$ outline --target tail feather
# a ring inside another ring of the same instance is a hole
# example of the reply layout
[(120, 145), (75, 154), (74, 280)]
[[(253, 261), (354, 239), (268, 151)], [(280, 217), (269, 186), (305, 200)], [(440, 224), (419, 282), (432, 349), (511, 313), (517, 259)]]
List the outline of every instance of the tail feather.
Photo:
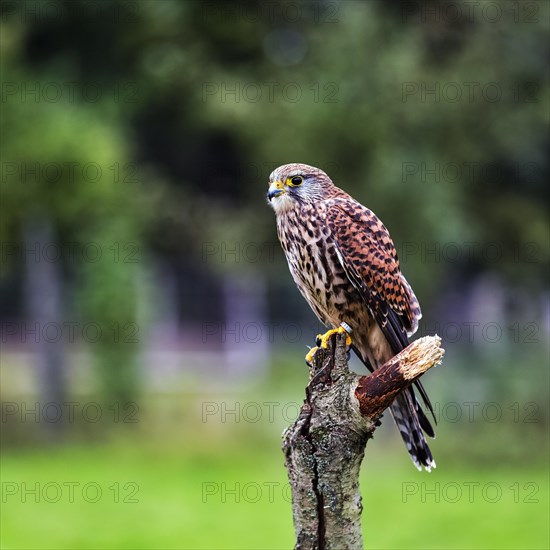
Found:
[(412, 393), (404, 392), (397, 396), (390, 408), (393, 417), (408, 451), (416, 467), (421, 471), (423, 466), (428, 471), (436, 467), (436, 465), (423, 433), (422, 429), (422, 425), (417, 413), (417, 408), (418, 404)]
[[(423, 467), (428, 471), (436, 467), (434, 460), (423, 433), (433, 438), (435, 437), (435, 431), (415, 395), (414, 388), (410, 386), (396, 397), (390, 408), (394, 420), (414, 464), (421, 471)], [(358, 357), (370, 371), (375, 371), (364, 350), (366, 346), (356, 343), (351, 347)], [(416, 381), (415, 385), (426, 407), (430, 412), (435, 422), (435, 416), (433, 408), (428, 396), (420, 381)]]
[[(411, 396), (415, 411), (419, 421), (420, 425), (425, 433), (431, 438), (435, 438), (435, 432), (429, 420), (424, 412), (415, 396), (414, 392), (411, 387)], [(432, 408), (430, 403), (430, 410), (435, 423), (435, 415)], [(424, 401), (425, 405), (426, 403), (425, 399)]]
[[(437, 426), (437, 423), (432, 403), (427, 394), (420, 380), (417, 380), (414, 384), (415, 388), (419, 391), (425, 406), (430, 412), (434, 422)], [(418, 413), (422, 427), (427, 432), (430, 437), (435, 437), (435, 434), (429, 420), (427, 419), (426, 415), (417, 402), (416, 403), (416, 409)], [(423, 427), (427, 424), (427, 428)]]

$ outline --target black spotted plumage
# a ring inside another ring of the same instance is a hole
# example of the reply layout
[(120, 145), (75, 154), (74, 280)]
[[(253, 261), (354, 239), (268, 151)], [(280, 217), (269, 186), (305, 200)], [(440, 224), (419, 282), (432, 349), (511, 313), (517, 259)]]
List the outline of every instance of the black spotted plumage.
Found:
[[(321, 322), (334, 329), (344, 322), (352, 328), (352, 347), (363, 362), (371, 369), (379, 367), (409, 344), (408, 337), (416, 331), (421, 314), (420, 307), (411, 287), (401, 273), (395, 248), (387, 230), (376, 215), (333, 184), (329, 177), (321, 170), (304, 164), (289, 164), (278, 168), (270, 175), (270, 190), (268, 196), (276, 214), (278, 234), (292, 275), (300, 291)], [(391, 407), (391, 412), (413, 461), (418, 468), (424, 467), (428, 470), (436, 466), (423, 433), (433, 437), (434, 431), (418, 402), (413, 389), (409, 389), (397, 396)], [(433, 409), (424, 388), (418, 381), (416, 387), (433, 416)], [(300, 185), (293, 185), (293, 178), (301, 177)]]

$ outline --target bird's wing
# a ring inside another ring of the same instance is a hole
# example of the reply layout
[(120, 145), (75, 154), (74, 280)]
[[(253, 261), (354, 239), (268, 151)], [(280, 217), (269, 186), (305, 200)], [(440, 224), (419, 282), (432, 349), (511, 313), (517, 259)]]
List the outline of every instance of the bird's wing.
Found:
[(361, 295), (371, 314), (381, 328), (393, 351), (397, 353), (409, 344), (407, 337), (416, 332), (421, 314), (418, 302), (411, 288), (401, 273), (396, 251), (387, 229), (374, 213), (352, 199), (337, 198), (326, 201), (326, 217), (338, 255), (340, 262), (350, 281)]
[[(421, 313), (419, 304), (410, 286), (401, 273), (396, 251), (388, 231), (374, 213), (351, 198), (338, 198), (325, 201), (326, 217), (332, 236), (339, 260), (349, 280), (360, 294), (370, 313), (381, 329), (395, 355), (409, 344), (408, 339), (417, 329)], [(410, 400), (410, 409), (415, 411), (422, 427), (430, 436), (434, 437), (433, 428), (418, 404), (411, 386), (407, 391), (405, 398)], [(435, 422), (435, 417), (432, 404), (421, 382), (417, 381), (415, 385)]]

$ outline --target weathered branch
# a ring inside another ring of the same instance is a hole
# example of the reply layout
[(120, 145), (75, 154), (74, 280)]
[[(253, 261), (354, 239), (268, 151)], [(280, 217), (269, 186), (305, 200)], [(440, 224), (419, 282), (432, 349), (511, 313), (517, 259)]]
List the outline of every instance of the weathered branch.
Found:
[(362, 504), (359, 489), (359, 473), (367, 441), (373, 435), (382, 414), (399, 392), (406, 388), (430, 368), (440, 362), (444, 352), (437, 336), (420, 338), (369, 376), (359, 376), (349, 371), (345, 335), (335, 335), (331, 339), (328, 349), (318, 349), (313, 358), (305, 400), (297, 420), (283, 434), (283, 447), (293, 498), (293, 514), (297, 550), (363, 549), (361, 525)]

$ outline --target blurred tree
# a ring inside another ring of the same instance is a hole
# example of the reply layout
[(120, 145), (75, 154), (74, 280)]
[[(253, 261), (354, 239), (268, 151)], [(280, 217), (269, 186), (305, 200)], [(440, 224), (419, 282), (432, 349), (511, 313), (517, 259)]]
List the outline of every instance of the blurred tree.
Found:
[[(134, 244), (148, 262), (163, 261), (180, 279), (180, 297), (189, 296), (188, 280), (196, 286), (195, 302), (181, 298), (182, 317), (193, 318), (199, 306), (196, 299), (227, 275), (248, 272), (267, 279), (275, 295), (294, 296), (290, 276), (279, 280), (286, 268), (281, 255), (260, 262), (204, 260), (205, 245), (275, 242), (274, 220), (263, 201), (268, 173), (279, 164), (298, 160), (325, 168), (337, 183), (379, 214), (393, 234), (407, 274), (426, 310), (437, 306), (435, 297), (455, 293), (465, 295), (481, 275), (492, 272), (510, 288), (522, 288), (537, 299), (546, 284), (548, 257), (548, 119), (547, 28), (550, 3), (537, 1), (535, 17), (507, 15), (496, 22), (479, 15), (471, 18), (464, 2), (459, 17), (426, 17), (427, 9), (441, 9), (445, 2), (233, 2), (91, 2), (77, 0), (39, 17), (4, 16), (1, 35), (3, 91), (2, 106), (3, 157), (1, 241), (21, 241), (21, 222), (38, 204), (50, 219), (58, 242), (95, 242), (103, 244), (104, 260), (63, 266), (82, 318), (110, 325), (139, 322), (138, 306), (143, 263), (105, 261), (111, 246)], [(117, 395), (136, 384), (136, 346), (99, 342), (96, 349), (105, 383)], [(75, 99), (65, 92), (57, 102), (24, 93), (24, 86), (44, 88), (48, 83), (74, 83)], [(454, 262), (427, 261), (425, 249), (454, 242), (462, 254)], [(479, 250), (494, 241), (503, 253), (497, 262), (479, 253), (469, 258), (466, 243), (476, 243)], [(4, 292), (15, 295), (22, 266), (8, 261)], [(75, 176), (65, 168), (57, 179), (31, 168), (78, 163)], [(96, 180), (80, 168), (99, 165), (103, 174)], [(104, 92), (96, 102), (85, 95), (91, 84)]]

